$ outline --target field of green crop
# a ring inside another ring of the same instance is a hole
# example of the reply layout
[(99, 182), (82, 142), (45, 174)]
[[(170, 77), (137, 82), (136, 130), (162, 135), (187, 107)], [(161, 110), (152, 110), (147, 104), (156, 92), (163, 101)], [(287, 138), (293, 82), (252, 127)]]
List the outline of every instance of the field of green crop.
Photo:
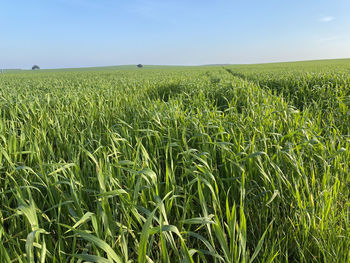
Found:
[(121, 69), (20, 72), (0, 74), (0, 262), (267, 262), (350, 262), (350, 59), (309, 62), (230, 66)]

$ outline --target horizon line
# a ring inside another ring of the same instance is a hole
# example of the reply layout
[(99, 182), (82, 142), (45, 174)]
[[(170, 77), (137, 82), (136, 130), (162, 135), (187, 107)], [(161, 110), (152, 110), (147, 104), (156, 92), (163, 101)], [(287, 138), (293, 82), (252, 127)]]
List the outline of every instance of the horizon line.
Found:
[[(315, 61), (336, 60), (343, 60), (350, 59), (350, 57), (340, 57), (338, 58), (327, 58), (313, 59), (297, 60), (275, 61), (266, 62), (248, 63), (221, 63), (199, 64), (145, 64), (141, 64), (144, 66), (150, 67), (155, 66), (155, 67), (159, 66), (164, 67), (192, 67), (211, 66), (240, 65), (249, 65), (272, 64), (286, 63), (309, 62)], [(119, 64), (115, 65), (111, 65), (89, 66), (68, 67), (40, 68), (40, 70), (53, 70), (76, 69), (82, 69), (103, 68), (116, 67), (137, 66), (138, 64)], [(30, 68), (0, 68), (0, 71), (6, 70), (7, 71), (21, 70), (26, 71), (26, 70), (31, 71), (33, 70)]]

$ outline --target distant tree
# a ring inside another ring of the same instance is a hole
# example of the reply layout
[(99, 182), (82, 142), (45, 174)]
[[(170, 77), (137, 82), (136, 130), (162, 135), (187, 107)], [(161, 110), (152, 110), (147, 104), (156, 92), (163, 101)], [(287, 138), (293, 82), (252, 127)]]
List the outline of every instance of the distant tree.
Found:
[(39, 70), (41, 68), (37, 65), (34, 65), (32, 68), (32, 70)]
[(138, 64), (137, 66), (138, 68), (142, 68), (144, 66), (142, 64)]

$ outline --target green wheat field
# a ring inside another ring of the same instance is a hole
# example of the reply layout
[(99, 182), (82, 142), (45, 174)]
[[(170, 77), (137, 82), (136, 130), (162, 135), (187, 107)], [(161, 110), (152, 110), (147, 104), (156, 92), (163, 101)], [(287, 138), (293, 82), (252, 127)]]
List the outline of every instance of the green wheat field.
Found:
[(146, 66), (140, 69), (135, 66), (56, 70), (14, 71), (0, 74), (0, 262), (11, 262), (230, 262), (350, 262), (350, 60), (333, 60), (252, 65), (228, 65), (189, 67), (168, 67)]

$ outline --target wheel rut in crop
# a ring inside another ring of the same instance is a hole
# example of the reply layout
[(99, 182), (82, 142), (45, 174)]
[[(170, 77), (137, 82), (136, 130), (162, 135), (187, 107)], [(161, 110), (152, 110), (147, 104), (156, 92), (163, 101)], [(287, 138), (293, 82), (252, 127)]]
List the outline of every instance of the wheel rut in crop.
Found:
[(299, 83), (298, 80), (287, 78), (279, 78), (272, 75), (272, 77), (267, 79), (262, 79), (257, 75), (251, 75), (240, 73), (224, 67), (224, 70), (230, 74), (235, 77), (241, 78), (242, 80), (251, 82), (259, 86), (264, 89), (270, 90), (274, 95), (278, 96), (282, 96), (287, 102), (287, 103), (301, 111), (303, 111), (309, 106), (315, 102), (315, 97), (319, 98), (326, 95), (326, 98), (333, 97), (328, 94), (324, 94), (328, 92), (327, 91), (329, 83), (324, 83), (324, 80), (316, 78)]

